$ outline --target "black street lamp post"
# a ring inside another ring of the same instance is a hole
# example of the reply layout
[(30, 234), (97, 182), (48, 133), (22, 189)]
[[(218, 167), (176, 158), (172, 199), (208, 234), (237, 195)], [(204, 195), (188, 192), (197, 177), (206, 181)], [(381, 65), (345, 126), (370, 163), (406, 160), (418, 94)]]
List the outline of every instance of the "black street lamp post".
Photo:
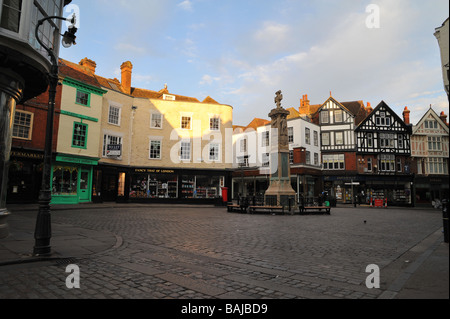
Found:
[(35, 244), (33, 252), (34, 256), (47, 256), (51, 254), (51, 248), (50, 244), (51, 234), (51, 216), (50, 212), (51, 192), (51, 188), (52, 184), (51, 180), (52, 154), (55, 101), (59, 70), (58, 63), (58, 59), (52, 48), (48, 48), (39, 38), (38, 30), (46, 20), (56, 19), (70, 21), (72, 24), (63, 36), (62, 45), (67, 48), (74, 44), (76, 38), (75, 34), (77, 30), (75, 27), (75, 15), (70, 19), (57, 16), (51, 16), (38, 21), (35, 31), (36, 38), (39, 43), (48, 53), (50, 57), (52, 65), (49, 75), (49, 101), (47, 117), (46, 131), (44, 153), (43, 177), (39, 197), (39, 208), (35, 230)]

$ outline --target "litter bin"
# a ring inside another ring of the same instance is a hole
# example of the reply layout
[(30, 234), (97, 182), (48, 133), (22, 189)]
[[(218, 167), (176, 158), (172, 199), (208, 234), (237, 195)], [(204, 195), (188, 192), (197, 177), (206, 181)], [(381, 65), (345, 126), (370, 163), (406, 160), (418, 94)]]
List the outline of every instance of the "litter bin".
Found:
[(443, 199), (442, 202), (443, 221), (444, 235), (444, 241), (447, 243), (449, 243), (449, 225), (448, 214), (449, 202), (447, 199)]

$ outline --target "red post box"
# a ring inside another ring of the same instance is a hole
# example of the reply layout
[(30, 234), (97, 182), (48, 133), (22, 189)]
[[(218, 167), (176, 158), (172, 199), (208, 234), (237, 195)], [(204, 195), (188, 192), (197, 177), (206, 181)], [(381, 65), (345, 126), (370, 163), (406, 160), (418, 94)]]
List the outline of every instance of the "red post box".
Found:
[(222, 187), (222, 198), (224, 203), (227, 203), (228, 201), (228, 188), (226, 187)]

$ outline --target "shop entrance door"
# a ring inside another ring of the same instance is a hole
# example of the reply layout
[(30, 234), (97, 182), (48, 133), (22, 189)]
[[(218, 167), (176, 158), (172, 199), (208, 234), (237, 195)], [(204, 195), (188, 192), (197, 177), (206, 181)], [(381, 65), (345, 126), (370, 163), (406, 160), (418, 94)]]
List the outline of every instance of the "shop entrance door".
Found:
[(105, 201), (115, 201), (117, 200), (118, 190), (117, 191), (118, 183), (118, 178), (117, 173), (104, 173), (103, 175), (102, 190), (102, 200)]
[(79, 201), (81, 202), (85, 202), (90, 201), (90, 186), (89, 188), (90, 182), (89, 183), (90, 172), (87, 170), (81, 170), (80, 174), (79, 183)]

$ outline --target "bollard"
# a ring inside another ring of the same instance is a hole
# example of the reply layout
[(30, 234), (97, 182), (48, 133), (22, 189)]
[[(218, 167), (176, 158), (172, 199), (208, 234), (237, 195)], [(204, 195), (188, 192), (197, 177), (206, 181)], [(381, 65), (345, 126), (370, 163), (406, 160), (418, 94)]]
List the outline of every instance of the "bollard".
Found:
[(449, 230), (448, 209), (449, 203), (448, 199), (443, 199), (442, 202), (443, 221), (444, 235), (444, 241), (445, 243), (449, 243)]

